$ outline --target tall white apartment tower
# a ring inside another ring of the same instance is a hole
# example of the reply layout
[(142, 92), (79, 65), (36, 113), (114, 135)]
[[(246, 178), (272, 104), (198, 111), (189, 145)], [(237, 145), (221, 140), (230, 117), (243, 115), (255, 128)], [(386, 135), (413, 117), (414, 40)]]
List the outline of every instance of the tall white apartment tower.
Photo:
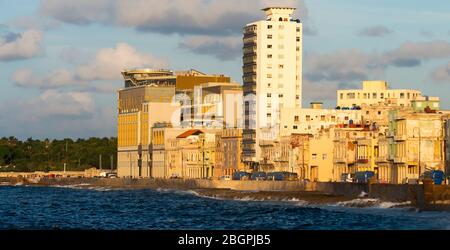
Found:
[[(266, 20), (250, 23), (244, 28), (243, 67), (243, 76), (245, 105), (244, 110), (245, 120), (243, 137), (242, 158), (245, 163), (253, 169), (257, 169), (259, 162), (263, 160), (260, 156), (260, 143), (263, 131), (272, 128), (283, 126), (280, 122), (280, 108), (301, 108), (302, 102), (302, 24), (299, 19), (292, 19), (295, 8), (285, 7), (268, 7), (263, 10), (267, 16)], [(249, 96), (254, 96), (253, 100)]]

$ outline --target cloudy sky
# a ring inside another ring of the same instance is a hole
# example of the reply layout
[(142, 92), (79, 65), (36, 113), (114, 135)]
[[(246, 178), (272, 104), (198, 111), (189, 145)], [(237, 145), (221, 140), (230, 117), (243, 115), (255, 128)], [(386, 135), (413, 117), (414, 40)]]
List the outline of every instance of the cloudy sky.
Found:
[(247, 23), (264, 18), (264, 13), (260, 9), (266, 6), (281, 4), (298, 7), (296, 14), (303, 22), (305, 31), (304, 46), (304, 106), (311, 101), (324, 101), (329, 108), (335, 105), (336, 89), (357, 87), (363, 79), (385, 79), (395, 88), (408, 88), (419, 89), (428, 95), (441, 97), (443, 107), (450, 110), (450, 2), (439, 0), (297, 0), (97, 0), (30, 0), (24, 1), (0, 0), (0, 136), (51, 138), (103, 136), (114, 136), (116, 132), (116, 89), (122, 86), (120, 70), (125, 68), (146, 67), (168, 68), (178, 70), (194, 68), (209, 73), (223, 73), (229, 75), (237, 82), (241, 82), (241, 28)]

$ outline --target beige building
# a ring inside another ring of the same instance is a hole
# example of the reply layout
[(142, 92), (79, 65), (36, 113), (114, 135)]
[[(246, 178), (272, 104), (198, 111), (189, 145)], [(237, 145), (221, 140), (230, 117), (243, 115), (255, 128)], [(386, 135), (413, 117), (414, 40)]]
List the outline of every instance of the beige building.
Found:
[(444, 156), (445, 152), (444, 147), (444, 124), (443, 115), (438, 113), (393, 112), (391, 115), (391, 120), (393, 132), (389, 135), (393, 137), (393, 144), (390, 146), (393, 153), (393, 162), (391, 174), (391, 183), (403, 183), (410, 179), (418, 179), (423, 172), (430, 170), (444, 170), (445, 161)]
[(302, 97), (302, 22), (292, 19), (295, 8), (279, 7), (271, 7), (263, 10), (266, 14), (266, 20), (250, 23), (244, 28), (243, 69), (244, 111), (245, 117), (244, 124), (242, 156), (244, 162), (251, 167), (255, 167), (261, 159), (261, 150), (259, 146), (259, 129), (269, 127), (280, 127), (280, 108), (301, 108)]
[(181, 156), (182, 178), (194, 179), (209, 178), (213, 177), (216, 145), (215, 138), (215, 131), (206, 132), (196, 129), (191, 129), (177, 136), (177, 143)]
[(238, 171), (246, 171), (245, 166), (242, 161), (240, 156), (242, 140), (242, 129), (233, 129), (225, 129), (221, 131), (216, 133), (216, 145), (215, 160), (214, 177), (219, 178), (225, 175), (231, 175)]
[(191, 102), (182, 102), (182, 111), (183, 117), (182, 122), (182, 126), (187, 128), (191, 127), (202, 128), (231, 128), (242, 127), (243, 119), (242, 114), (243, 110), (242, 109), (243, 97), (242, 86), (237, 83), (224, 82), (222, 83), (205, 83), (195, 87), (192, 91), (183, 91), (189, 98)]
[(341, 108), (350, 108), (354, 106), (361, 106), (365, 104), (369, 105), (381, 103), (395, 104), (399, 106), (412, 107), (412, 101), (423, 98), (422, 93), (416, 90), (400, 89), (389, 89), (387, 81), (364, 81), (362, 84), (362, 89), (340, 90), (337, 91), (337, 106)]
[(302, 109), (281, 109), (281, 115), (282, 119), (280, 124), (284, 124), (280, 132), (281, 135), (288, 135), (294, 133), (304, 133), (316, 135), (322, 130), (341, 125), (345, 125), (349, 126), (355, 124), (362, 124), (362, 114), (361, 110), (347, 110), (327, 109), (323, 109), (319, 103), (312, 103), (309, 109), (304, 108)]
[(372, 130), (366, 126), (357, 126), (352, 128), (338, 128), (334, 129), (334, 133), (333, 166), (333, 181), (340, 181), (342, 174), (353, 174), (362, 171), (373, 171), (377, 174), (376, 164), (376, 159), (378, 151), (378, 141), (377, 139), (379, 135), (377, 130)]
[[(138, 69), (140, 70), (130, 70), (122, 72), (125, 83), (125, 88), (118, 90), (118, 177), (148, 178), (152, 177), (151, 169), (153, 165), (152, 160), (152, 129), (156, 123), (170, 123), (174, 126), (180, 125), (181, 113), (181, 106), (174, 97), (178, 94), (193, 90), (197, 86), (213, 82), (230, 83), (230, 78), (223, 75), (208, 75), (195, 70), (191, 70), (183, 72), (174, 72), (167, 70)], [(162, 173), (155, 170), (155, 175), (159, 177), (166, 176), (170, 173)], [(157, 169), (161, 168), (159, 163), (155, 165)], [(156, 157), (162, 157), (158, 153)]]
[(278, 140), (262, 140), (261, 146), (263, 159), (259, 165), (259, 170), (269, 172), (288, 172), (297, 173), (300, 180), (307, 179), (311, 181), (321, 181), (319, 182), (331, 181), (333, 177), (333, 142), (334, 134), (329, 130), (325, 130), (315, 136), (308, 134), (292, 134), (288, 136), (283, 136)]

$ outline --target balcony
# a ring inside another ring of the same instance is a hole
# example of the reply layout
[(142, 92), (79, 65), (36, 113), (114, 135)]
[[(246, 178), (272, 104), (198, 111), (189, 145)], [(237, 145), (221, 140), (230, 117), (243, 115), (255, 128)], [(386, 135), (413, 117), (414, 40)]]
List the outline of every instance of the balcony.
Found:
[(407, 157), (396, 157), (398, 156), (394, 157), (394, 163), (406, 163), (407, 161)]
[(388, 162), (388, 157), (386, 156), (379, 156), (375, 158), (375, 161), (378, 163), (383, 163)]
[(343, 157), (335, 157), (334, 159), (334, 163), (347, 163), (347, 159)]
[(369, 159), (357, 159), (357, 163), (364, 164), (365, 164), (369, 163)]
[(405, 135), (395, 135), (394, 138), (395, 141), (405, 141), (407, 138), (407, 136)]

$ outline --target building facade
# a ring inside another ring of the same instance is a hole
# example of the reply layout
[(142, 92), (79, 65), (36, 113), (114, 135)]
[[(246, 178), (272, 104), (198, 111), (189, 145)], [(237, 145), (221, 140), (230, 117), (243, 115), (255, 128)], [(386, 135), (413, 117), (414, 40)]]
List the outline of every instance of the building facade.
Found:
[(261, 150), (259, 146), (259, 128), (280, 126), (280, 108), (301, 108), (302, 100), (302, 25), (299, 19), (294, 20), (292, 16), (296, 8), (271, 7), (263, 10), (266, 14), (266, 20), (250, 23), (244, 28), (243, 69), (244, 112), (245, 116), (244, 123), (242, 157), (244, 162), (253, 168), (261, 160)]
[(376, 104), (380, 103), (395, 104), (399, 106), (410, 107), (412, 106), (412, 101), (423, 98), (422, 93), (416, 90), (400, 89), (389, 89), (388, 83), (385, 81), (364, 81), (362, 84), (362, 89), (340, 90), (337, 91), (337, 106), (341, 108), (350, 108), (356, 106), (361, 106), (364, 104), (369, 105)]

